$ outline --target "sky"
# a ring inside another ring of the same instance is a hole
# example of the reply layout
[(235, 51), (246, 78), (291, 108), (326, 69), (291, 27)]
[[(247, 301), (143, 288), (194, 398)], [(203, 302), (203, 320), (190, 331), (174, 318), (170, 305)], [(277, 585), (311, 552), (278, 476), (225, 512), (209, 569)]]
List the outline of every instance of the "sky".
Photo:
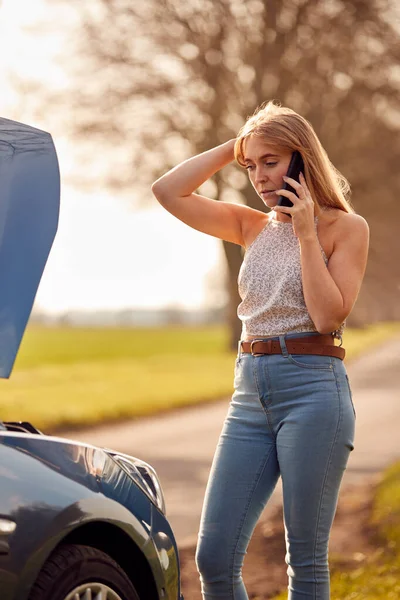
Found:
[[(157, 201), (147, 210), (136, 210), (125, 201), (106, 194), (85, 194), (63, 182), (73, 162), (70, 155), (72, 147), (71, 140), (53, 134), (61, 170), (61, 203), (59, 228), (36, 297), (35, 308), (55, 315), (74, 310), (114, 310), (136, 307), (156, 308), (166, 306), (178, 306), (186, 308), (199, 308), (207, 304), (207, 280), (210, 272), (220, 271), (223, 277), (223, 254), (221, 242), (212, 237), (198, 232), (183, 224), (158, 205)], [(29, 114), (26, 99), (15, 94), (9, 82), (9, 74), (17, 74), (21, 78), (34, 72), (53, 84), (64, 84), (63, 73), (58, 69), (55, 54), (64, 44), (62, 24), (65, 29), (66, 19), (53, 20), (55, 30), (38, 40), (25, 29), (46, 17), (46, 6), (43, 0), (1, 0), (0, 5), (0, 117), (23, 121), (40, 129), (47, 128), (37, 120), (21, 119), (21, 106), (24, 115)]]

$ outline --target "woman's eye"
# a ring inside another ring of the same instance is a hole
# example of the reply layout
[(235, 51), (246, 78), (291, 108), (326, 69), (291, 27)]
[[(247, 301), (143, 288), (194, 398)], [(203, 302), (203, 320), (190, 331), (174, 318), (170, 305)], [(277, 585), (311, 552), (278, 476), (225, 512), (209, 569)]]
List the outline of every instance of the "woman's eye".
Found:
[[(269, 167), (272, 167), (278, 164), (277, 162), (266, 162), (265, 165)], [(250, 165), (250, 164), (246, 166), (245, 165), (245, 169), (249, 171), (253, 170), (255, 168), (254, 165)]]

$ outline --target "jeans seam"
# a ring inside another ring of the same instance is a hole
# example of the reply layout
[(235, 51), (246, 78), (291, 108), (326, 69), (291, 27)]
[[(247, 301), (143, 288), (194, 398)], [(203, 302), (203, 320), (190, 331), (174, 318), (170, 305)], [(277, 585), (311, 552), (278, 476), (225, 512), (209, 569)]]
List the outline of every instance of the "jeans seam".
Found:
[(352, 390), (350, 384), (349, 378), (347, 372), (345, 375), (349, 392), (350, 399), (355, 419), (356, 417), (356, 412), (353, 397)]
[(235, 598), (234, 587), (234, 581), (233, 574), (235, 559), (237, 548), (244, 523), (248, 514), (248, 511), (255, 491), (260, 480), (269, 458), (273, 450), (273, 446), (270, 446), (268, 450), (267, 454), (263, 462), (262, 461), (261, 467), (255, 478), (254, 484), (249, 495), (248, 501), (244, 511), (243, 516), (238, 529), (238, 533), (234, 548), (232, 555), (231, 563), (229, 569), (230, 574), (231, 572), (231, 595), (233, 599)]
[[(258, 394), (258, 399), (261, 406), (266, 417), (268, 426), (271, 433), (276, 438), (270, 418), (270, 414), (267, 407), (262, 400), (262, 395), (260, 392), (260, 387), (258, 378), (257, 373), (257, 364), (254, 360), (253, 365), (253, 375), (255, 382)], [(266, 364), (266, 368), (267, 374), (266, 380), (268, 383), (268, 392), (271, 397), (272, 394), (269, 385), (270, 378), (269, 380), (268, 366)]]
[(338, 387), (338, 383), (336, 373), (333, 367), (333, 372), (335, 377), (335, 381), (338, 393), (339, 401), (339, 414), (338, 421), (333, 441), (331, 447), (329, 455), (323, 483), (321, 493), (320, 501), (316, 526), (315, 537), (314, 549), (313, 554), (314, 572), (315, 590), (314, 600), (318, 600), (317, 595), (317, 588), (318, 584), (316, 574), (316, 550), (318, 542), (318, 531), (319, 527), (323, 501), (326, 488), (326, 484), (330, 467), (332, 463), (332, 457), (334, 448), (337, 441), (341, 423), (342, 423), (342, 405), (340, 391)]

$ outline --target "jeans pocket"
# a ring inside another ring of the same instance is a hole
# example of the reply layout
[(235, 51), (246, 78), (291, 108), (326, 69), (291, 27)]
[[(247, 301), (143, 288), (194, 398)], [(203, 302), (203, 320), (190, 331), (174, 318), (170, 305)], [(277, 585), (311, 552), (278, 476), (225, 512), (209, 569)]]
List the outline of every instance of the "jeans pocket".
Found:
[(238, 355), (237, 355), (235, 360), (233, 374), (234, 372), (234, 383), (235, 385), (238, 380), (241, 368), (241, 358), (240, 354)]
[(309, 369), (326, 370), (328, 371), (333, 369), (332, 361), (330, 356), (326, 356), (311, 354), (289, 354), (288, 358), (291, 363), (297, 366), (305, 369)]
[(356, 413), (354, 404), (353, 400), (353, 396), (349, 380), (347, 373), (346, 375), (345, 375), (349, 391), (349, 393), (350, 399), (354, 414), (354, 415), (356, 419)]

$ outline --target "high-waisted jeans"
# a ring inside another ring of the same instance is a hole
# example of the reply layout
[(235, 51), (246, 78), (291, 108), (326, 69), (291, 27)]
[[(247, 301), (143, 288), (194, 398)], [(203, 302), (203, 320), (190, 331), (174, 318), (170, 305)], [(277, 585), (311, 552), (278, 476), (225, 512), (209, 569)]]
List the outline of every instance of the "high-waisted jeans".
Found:
[[(289, 579), (289, 600), (328, 600), (330, 596), (328, 546), (330, 532), (336, 510), (340, 485), (354, 441), (355, 413), (347, 373), (342, 360), (329, 356), (288, 354), (284, 339), (317, 333), (278, 335), (283, 354), (254, 356), (239, 352), (235, 366), (234, 392), (215, 453), (207, 486), (201, 520), (196, 557), (204, 599), (209, 600), (244, 600), (248, 598), (241, 574), (247, 547), (257, 522), (278, 481), (282, 477), (287, 572)], [(264, 575), (268, 578), (268, 564)]]

